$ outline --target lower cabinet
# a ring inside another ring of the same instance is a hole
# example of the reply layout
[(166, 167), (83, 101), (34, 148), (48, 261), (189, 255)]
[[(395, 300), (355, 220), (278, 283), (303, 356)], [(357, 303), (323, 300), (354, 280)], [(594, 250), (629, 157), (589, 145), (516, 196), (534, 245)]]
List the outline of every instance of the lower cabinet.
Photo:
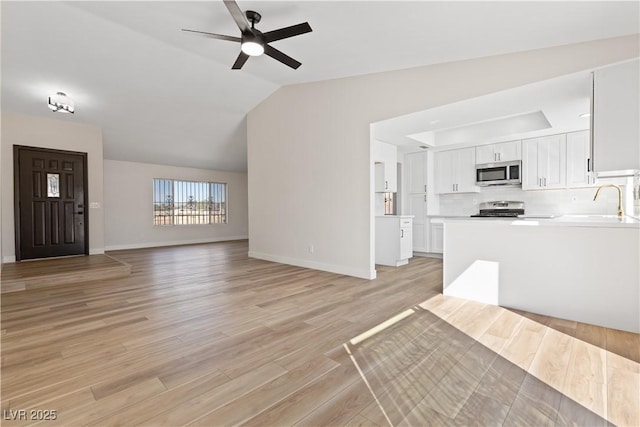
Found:
[(444, 224), (440, 222), (438, 223), (430, 223), (430, 252), (434, 253), (438, 253), (443, 254), (443, 232)]
[(409, 259), (413, 256), (413, 245), (412, 241), (413, 227), (411, 216), (390, 216), (376, 216), (375, 255), (375, 263), (380, 265), (395, 266), (395, 267), (407, 264)]

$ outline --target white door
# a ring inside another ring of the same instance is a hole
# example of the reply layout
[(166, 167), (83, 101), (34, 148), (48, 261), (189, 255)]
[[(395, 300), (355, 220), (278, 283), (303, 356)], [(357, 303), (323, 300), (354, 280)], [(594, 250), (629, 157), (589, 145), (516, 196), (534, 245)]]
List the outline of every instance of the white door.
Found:
[(399, 260), (409, 259), (413, 256), (412, 233), (412, 226), (407, 228), (401, 228), (400, 230), (401, 234), (400, 239), (400, 253)]
[(584, 187), (592, 184), (591, 175), (589, 171), (590, 151), (590, 147), (589, 130), (584, 131), (568, 133), (566, 141), (567, 157), (567, 187)]
[(408, 188), (408, 193), (426, 193), (427, 173), (426, 163), (427, 152), (422, 153), (410, 153), (405, 156), (407, 166)]
[(466, 149), (455, 150), (457, 153), (457, 161), (455, 167), (457, 179), (455, 189), (456, 192), (475, 192), (480, 191), (476, 185), (475, 154), (475, 148), (464, 148)]
[(540, 176), (543, 178), (543, 188), (549, 189), (554, 188), (562, 188), (566, 187), (566, 133), (559, 135), (554, 135), (540, 138), (539, 145), (539, 151), (538, 155)]
[(427, 210), (427, 198), (426, 194), (410, 194), (408, 197), (408, 201), (409, 215), (414, 215), (413, 222), (413, 228), (412, 232), (413, 238), (413, 250), (419, 252), (428, 252), (425, 237), (425, 225)]
[(523, 190), (537, 189), (541, 187), (540, 175), (538, 171), (538, 138), (523, 141), (523, 153), (522, 176), (522, 186)]
[(455, 191), (454, 182), (454, 166), (455, 152), (453, 151), (446, 151), (434, 153), (434, 162), (436, 182), (436, 193), (439, 194), (453, 193)]
[(511, 141), (503, 143), (496, 144), (496, 149), (498, 161), (510, 161), (521, 160), (521, 141)]
[(494, 149), (496, 145), (493, 144), (489, 145), (480, 146), (476, 147), (476, 163), (479, 164), (493, 163), (496, 162), (496, 158)]

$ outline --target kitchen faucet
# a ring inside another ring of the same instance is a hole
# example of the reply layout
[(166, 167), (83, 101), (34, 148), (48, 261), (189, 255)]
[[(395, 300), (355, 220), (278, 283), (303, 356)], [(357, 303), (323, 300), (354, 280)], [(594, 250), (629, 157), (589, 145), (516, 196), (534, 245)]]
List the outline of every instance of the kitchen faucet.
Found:
[(595, 194), (593, 201), (597, 201), (596, 200), (601, 189), (607, 187), (612, 187), (617, 189), (618, 193), (618, 204), (617, 213), (618, 217), (623, 217), (624, 213), (622, 209), (622, 192), (620, 186), (612, 184), (605, 184), (607, 185), (603, 185), (599, 186)]

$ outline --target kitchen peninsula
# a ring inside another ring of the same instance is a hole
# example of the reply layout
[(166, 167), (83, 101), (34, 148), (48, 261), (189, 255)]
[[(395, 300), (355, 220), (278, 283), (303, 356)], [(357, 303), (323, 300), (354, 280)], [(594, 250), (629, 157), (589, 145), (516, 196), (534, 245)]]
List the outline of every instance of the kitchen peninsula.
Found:
[(612, 215), (568, 215), (550, 219), (445, 219), (444, 224), (444, 267), (443, 294), (521, 310), (633, 332), (640, 334), (640, 220), (629, 217), (618, 218)]

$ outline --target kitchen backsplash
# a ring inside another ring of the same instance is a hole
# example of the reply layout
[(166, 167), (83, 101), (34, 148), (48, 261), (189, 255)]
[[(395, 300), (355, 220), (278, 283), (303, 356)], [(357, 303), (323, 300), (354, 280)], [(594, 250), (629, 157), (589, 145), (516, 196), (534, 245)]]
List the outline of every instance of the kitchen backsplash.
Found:
[[(533, 191), (524, 191), (518, 187), (489, 187), (481, 189), (481, 193), (468, 193), (462, 194), (440, 195), (439, 200), (440, 204), (439, 215), (466, 216), (478, 213), (478, 203), (501, 200), (525, 201), (525, 214), (542, 214), (551, 215), (574, 214), (616, 214), (617, 210), (618, 197), (616, 189), (605, 189), (601, 191), (597, 201), (593, 200), (597, 187), (589, 188), (566, 189)], [(633, 216), (639, 205), (633, 196), (633, 178), (599, 180), (601, 184), (613, 183), (621, 185), (623, 192), (623, 206), (626, 213)]]

